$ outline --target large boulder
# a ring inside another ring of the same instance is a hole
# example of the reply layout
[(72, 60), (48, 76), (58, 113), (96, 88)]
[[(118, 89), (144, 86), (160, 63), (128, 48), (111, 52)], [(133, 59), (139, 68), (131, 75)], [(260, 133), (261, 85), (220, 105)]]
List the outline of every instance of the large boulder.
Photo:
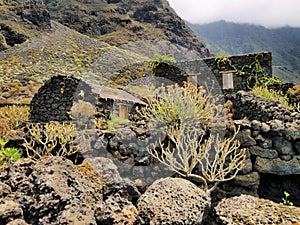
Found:
[(4, 166), (0, 167), (0, 190), (4, 191), (1, 195), (0, 209), (0, 224), (5, 224), (14, 219), (23, 220), (30, 224), (84, 224), (96, 224), (95, 209), (101, 205), (103, 201), (102, 190), (104, 178), (92, 168), (89, 164), (75, 165), (69, 160), (58, 157), (50, 157), (35, 161), (27, 159), (17, 162), (9, 166)]
[(214, 206), (213, 214), (207, 222), (207, 224), (214, 225), (221, 225), (228, 224), (243, 225), (247, 224), (251, 225), (262, 224), (283, 224), (287, 225), (298, 224), (300, 223), (300, 208), (292, 206), (282, 205), (276, 203), (269, 200), (264, 199), (260, 199), (249, 195), (242, 195), (240, 196), (234, 197), (222, 200), (215, 208)]
[(207, 211), (210, 206), (210, 197), (201, 189), (189, 181), (179, 178), (166, 178), (155, 181), (138, 200), (137, 207), (139, 211), (138, 224), (176, 224), (197, 225), (203, 223)]

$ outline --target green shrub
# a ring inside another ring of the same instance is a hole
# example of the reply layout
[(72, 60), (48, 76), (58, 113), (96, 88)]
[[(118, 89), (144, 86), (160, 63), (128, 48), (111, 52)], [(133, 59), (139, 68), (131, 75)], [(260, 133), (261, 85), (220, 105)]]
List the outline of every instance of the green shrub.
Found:
[(0, 166), (4, 165), (5, 164), (10, 164), (12, 162), (17, 161), (23, 159), (22, 156), (22, 154), (18, 149), (14, 148), (2, 148), (4, 149), (0, 150)]
[(128, 123), (129, 121), (128, 119), (124, 119), (119, 117), (119, 116), (115, 114), (112, 114), (111, 113), (110, 118), (107, 122), (107, 130), (111, 132), (113, 132), (117, 126)]
[(289, 104), (289, 100), (287, 96), (282, 94), (282, 92), (280, 91), (276, 91), (268, 89), (266, 86), (254, 86), (256, 87), (252, 88), (252, 91), (255, 95), (268, 100), (278, 101), (279, 102), (285, 107), (288, 109), (292, 109), (292, 108)]
[(5, 147), (9, 140), (5, 137), (1, 137), (0, 140), (0, 166), (4, 165), (5, 164), (11, 164), (9, 163), (19, 160), (23, 159), (22, 158), (22, 154), (19, 150), (15, 148), (11, 148)]
[(174, 85), (165, 87), (165, 86), (160, 87), (153, 91), (153, 95), (147, 98), (147, 106), (142, 108), (139, 112), (141, 116), (145, 117), (149, 120), (158, 124), (162, 124), (163, 123), (167, 125), (167, 127), (172, 128), (182, 126), (182, 127), (190, 125), (195, 126), (202, 124), (210, 124), (212, 121), (214, 116), (213, 112), (216, 106), (214, 98), (208, 94), (207, 95), (202, 87), (198, 88), (190, 83), (185, 83), (184, 88), (177, 85)]
[(156, 58), (151, 59), (150, 65), (152, 69), (152, 72), (155, 73), (158, 66), (163, 63), (170, 64), (170, 63), (174, 63), (176, 62), (175, 58), (170, 55), (169, 54), (165, 55), (156, 54), (155, 57)]

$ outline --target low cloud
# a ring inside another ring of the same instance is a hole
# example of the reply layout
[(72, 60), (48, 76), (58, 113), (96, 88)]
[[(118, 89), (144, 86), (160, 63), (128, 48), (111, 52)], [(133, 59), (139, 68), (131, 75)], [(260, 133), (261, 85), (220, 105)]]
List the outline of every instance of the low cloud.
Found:
[(240, 23), (249, 23), (262, 25), (266, 27), (272, 28), (286, 26), (300, 27), (300, 0), (241, 0), (232, 0), (228, 1), (220, 0), (168, 0), (170, 4), (181, 17), (189, 22), (201, 24), (223, 20)]

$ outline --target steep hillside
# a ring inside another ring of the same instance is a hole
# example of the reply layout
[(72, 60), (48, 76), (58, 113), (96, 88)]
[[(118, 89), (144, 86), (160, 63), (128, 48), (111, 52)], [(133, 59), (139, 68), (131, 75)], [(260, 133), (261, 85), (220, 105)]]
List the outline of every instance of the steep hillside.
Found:
[(172, 54), (177, 58), (189, 56), (193, 58), (205, 57), (211, 55), (201, 40), (195, 35), (176, 14), (166, 0), (145, 1), (137, 0), (124, 1), (118, 0), (66, 0), (62, 1), (54, 0), (0, 0), (0, 92), (0, 101), (5, 104), (23, 102), (17, 95), (23, 95), (27, 103), (35, 90), (34, 86), (41, 84), (54, 75), (59, 74), (63, 75), (81, 77), (92, 82), (103, 83), (110, 83), (118, 80), (118, 85), (122, 80), (128, 82), (133, 77), (143, 76), (149, 72), (148, 64), (155, 53), (166, 54)]
[(166, 0), (94, 0), (45, 0), (45, 4), (52, 18), (65, 25), (80, 32), (99, 39), (113, 45), (118, 45), (130, 42), (144, 40), (166, 40), (184, 47), (199, 52), (202, 57), (209, 56), (209, 52), (199, 37), (198, 37), (187, 27), (182, 19), (178, 17), (174, 10), (171, 8)]
[(218, 55), (230, 55), (261, 51), (271, 51), (273, 54), (273, 74), (279, 76), (286, 81), (300, 83), (300, 28), (292, 28), (288, 27), (277, 29), (268, 29), (264, 27), (246, 24), (236, 24), (223, 21), (203, 25), (195, 24), (188, 24), (195, 33), (203, 38), (211, 51)]

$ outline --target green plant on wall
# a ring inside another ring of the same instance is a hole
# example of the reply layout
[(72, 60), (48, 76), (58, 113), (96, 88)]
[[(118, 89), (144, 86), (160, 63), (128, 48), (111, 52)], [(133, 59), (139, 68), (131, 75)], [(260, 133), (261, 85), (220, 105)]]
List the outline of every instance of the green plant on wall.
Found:
[(277, 91), (269, 89), (265, 86), (254, 86), (251, 91), (255, 94), (255, 95), (268, 100), (277, 101), (281, 103), (285, 108), (292, 110), (294, 108), (290, 105), (289, 104), (289, 100), (286, 94), (285, 96), (281, 91)]
[(234, 64), (231, 59), (231, 56), (222, 56), (216, 57), (215, 62), (217, 65), (218, 70), (223, 68), (221, 67), (226, 67), (231, 69), (232, 70), (237, 74), (241, 76), (245, 76), (247, 73), (247, 84), (249, 88), (253, 87), (254, 86), (265, 86), (269, 84), (271, 84), (282, 83), (282, 82), (277, 76), (273, 77), (269, 76), (268, 74), (264, 74), (264, 70), (259, 60), (259, 57), (262, 57), (262, 54), (257, 54), (255, 57), (253, 62), (249, 64), (244, 65), (241, 69), (238, 69)]
[(167, 64), (171, 63), (175, 63), (176, 61), (174, 57), (169, 54), (164, 55), (156, 54), (154, 58), (152, 59), (151, 60), (150, 65), (152, 69), (152, 71), (155, 75), (157, 67), (161, 64), (163, 63), (167, 63)]

